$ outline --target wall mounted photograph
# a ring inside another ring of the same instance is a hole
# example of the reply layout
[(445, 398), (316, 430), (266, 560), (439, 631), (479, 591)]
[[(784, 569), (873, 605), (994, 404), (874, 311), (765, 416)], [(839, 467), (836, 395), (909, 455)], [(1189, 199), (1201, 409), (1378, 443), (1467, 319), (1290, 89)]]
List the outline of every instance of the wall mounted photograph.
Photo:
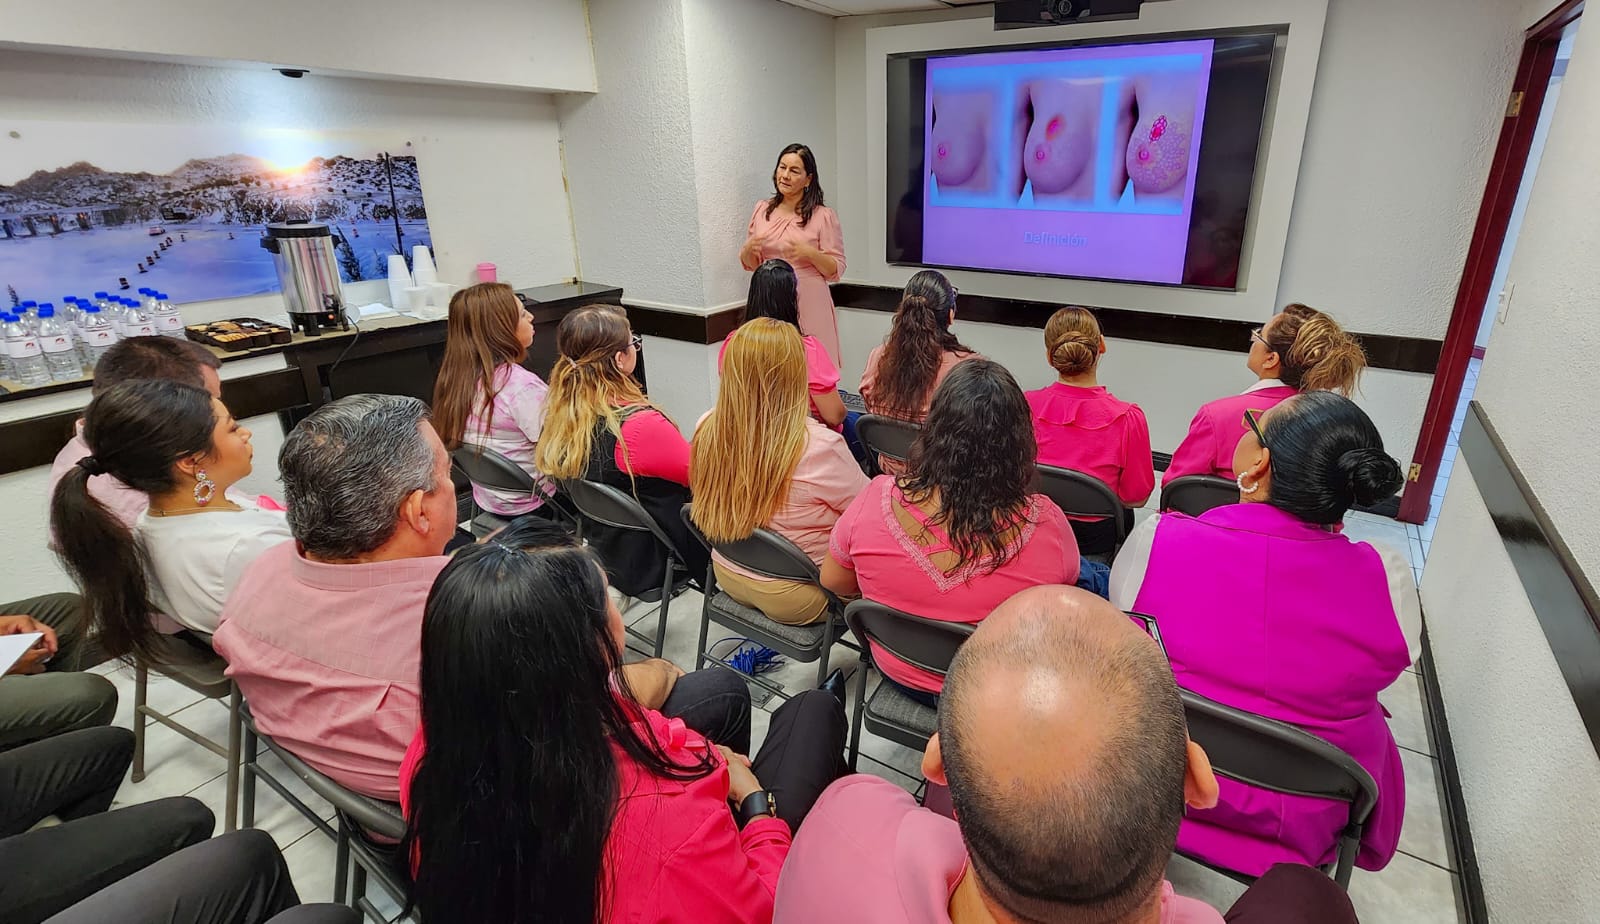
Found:
[(0, 300), (59, 301), (63, 295), (153, 287), (179, 303), (272, 293), (280, 289), (271, 255), (260, 246), (266, 223), (302, 219), (330, 225), (343, 282), (384, 279), (390, 254), (410, 255), (413, 245), (432, 245), (417, 162), (410, 144), (402, 138), (234, 126), (136, 125), (0, 122)]

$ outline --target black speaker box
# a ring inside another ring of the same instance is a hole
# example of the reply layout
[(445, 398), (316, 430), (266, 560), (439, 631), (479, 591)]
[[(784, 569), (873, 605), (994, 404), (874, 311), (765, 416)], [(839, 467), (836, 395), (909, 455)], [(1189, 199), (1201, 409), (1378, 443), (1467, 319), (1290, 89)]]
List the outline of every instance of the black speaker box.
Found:
[(994, 26), (995, 30), (1060, 25), (1109, 20), (1126, 20), (1138, 18), (1142, 0), (999, 0), (994, 5)]

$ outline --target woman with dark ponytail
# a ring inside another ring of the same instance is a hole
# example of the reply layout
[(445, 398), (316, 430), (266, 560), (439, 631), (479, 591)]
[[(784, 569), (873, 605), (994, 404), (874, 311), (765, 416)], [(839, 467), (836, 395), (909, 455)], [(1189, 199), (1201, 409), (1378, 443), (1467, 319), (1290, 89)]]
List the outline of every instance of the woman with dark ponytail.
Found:
[[(157, 635), (149, 614), (162, 612), (190, 630), (213, 633), (223, 605), (245, 569), (264, 550), (292, 538), (283, 512), (263, 510), (246, 499), (228, 496), (228, 489), (252, 472), (251, 432), (237, 423), (222, 402), (200, 388), (169, 381), (135, 379), (98, 394), (86, 410), (82, 435), (91, 452), (59, 480), (51, 502), (51, 523), (63, 565), (79, 584), (102, 646), (115, 657), (131, 652), (150, 656)], [(88, 490), (88, 479), (104, 473), (149, 497), (149, 506), (131, 530)]]
[[(1125, 610), (1155, 617), (1180, 687), (1233, 707), (1296, 725), (1334, 744), (1361, 763), (1378, 783), (1381, 796), (1364, 830), (1357, 866), (1382, 870), (1396, 851), (1406, 801), (1401, 760), (1378, 697), (1420, 653), (1421, 613), (1409, 561), (1395, 549), (1353, 540), (1336, 528), (1352, 507), (1377, 503), (1399, 491), (1404, 475), (1369, 418), (1349, 399), (1328, 391), (1309, 391), (1281, 402), (1259, 418), (1249, 411), (1233, 457), (1241, 503), (1211, 509), (1197, 518), (1172, 513), (1153, 516), (1132, 533), (1112, 567), (1110, 602)], [(1225, 868), (1255, 876), (1279, 861), (1317, 866), (1330, 861), (1348, 813), (1343, 803), (1271, 793), (1232, 781), (1223, 781), (1217, 808), (1188, 814), (1178, 840), (1180, 850)]]

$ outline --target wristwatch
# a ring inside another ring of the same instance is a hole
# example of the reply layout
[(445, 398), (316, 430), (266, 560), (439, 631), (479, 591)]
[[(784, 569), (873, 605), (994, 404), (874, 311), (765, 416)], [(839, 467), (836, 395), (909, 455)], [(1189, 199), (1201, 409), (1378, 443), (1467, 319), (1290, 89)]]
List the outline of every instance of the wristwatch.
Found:
[(760, 817), (777, 817), (777, 804), (775, 795), (771, 791), (759, 790), (748, 795), (739, 805), (736, 814), (737, 820), (741, 828), (753, 820)]

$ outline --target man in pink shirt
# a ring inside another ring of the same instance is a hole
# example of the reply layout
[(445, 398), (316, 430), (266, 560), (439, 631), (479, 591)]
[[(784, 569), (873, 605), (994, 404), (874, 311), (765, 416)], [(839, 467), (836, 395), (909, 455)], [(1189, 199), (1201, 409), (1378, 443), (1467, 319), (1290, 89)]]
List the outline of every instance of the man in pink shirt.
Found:
[[(208, 349), (191, 341), (155, 336), (124, 339), (111, 347), (95, 365), (92, 392), (97, 395), (123, 382), (142, 379), (168, 380), (206, 389), (213, 397), (221, 398), (220, 359)], [(147, 495), (129, 488), (109, 474), (89, 478), (89, 492), (130, 529), (148, 505)], [(82, 423), (80, 419), (75, 426), (74, 435), (60, 451), (52, 464), (47, 496), (53, 496), (56, 485), (69, 469), (91, 453), (82, 435)]]
[[(774, 922), (1012, 924), (1023, 922), (1095, 922), (1099, 924), (1222, 924), (1222, 915), (1202, 902), (1176, 896), (1164, 877), (1185, 804), (1205, 808), (1216, 801), (1218, 785), (1202, 749), (1188, 741), (1177, 689), (1160, 648), (1108, 602), (1072, 587), (1046, 586), (1024, 590), (995, 609), (961, 648), (947, 676), (940, 704), (939, 729), (924, 754), (923, 771), (930, 781), (948, 786), (956, 821), (917, 806), (911, 795), (885, 780), (859, 775), (840, 779), (825, 792), (801, 828), (779, 879)], [(1230, 922), (1355, 922), (1348, 900), (1333, 881), (1307, 868), (1284, 867), (1265, 878), (1231, 912)]]

